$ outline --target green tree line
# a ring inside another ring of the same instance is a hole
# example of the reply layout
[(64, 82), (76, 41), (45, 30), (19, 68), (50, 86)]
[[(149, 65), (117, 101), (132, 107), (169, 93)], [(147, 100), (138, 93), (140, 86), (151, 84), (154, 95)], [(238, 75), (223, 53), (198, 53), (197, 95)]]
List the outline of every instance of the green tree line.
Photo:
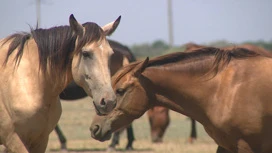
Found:
[[(185, 44), (181, 44), (180, 46), (175, 46), (171, 48), (169, 46), (167, 43), (161, 40), (157, 40), (152, 43), (135, 44), (135, 45), (130, 46), (130, 48), (137, 59), (141, 59), (147, 57), (147, 56), (152, 57), (158, 56), (174, 52), (184, 51), (185, 49)], [(259, 40), (261, 41), (249, 41), (241, 43), (242, 44), (250, 44), (265, 48), (266, 49), (270, 51), (272, 51), (272, 40), (270, 41), (265, 41)], [(227, 41), (222, 40), (218, 41), (217, 41), (205, 44), (198, 44), (201, 45), (217, 47), (223, 47), (237, 45), (241, 45), (239, 44), (235, 44)]]

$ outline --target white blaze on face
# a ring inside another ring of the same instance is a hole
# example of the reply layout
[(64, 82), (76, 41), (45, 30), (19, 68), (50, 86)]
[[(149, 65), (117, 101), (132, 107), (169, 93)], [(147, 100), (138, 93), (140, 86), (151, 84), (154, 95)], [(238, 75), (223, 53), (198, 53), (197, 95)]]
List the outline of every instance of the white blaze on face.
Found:
[[(111, 54), (113, 54), (113, 52), (111, 48), (104, 42), (102, 42), (102, 43), (98, 45), (96, 44), (91, 45), (92, 48), (88, 48), (93, 54), (93, 58), (94, 62), (92, 62), (92, 68), (91, 70), (94, 75), (94, 80), (100, 80), (103, 85), (109, 86), (111, 82), (110, 80), (109, 63), (109, 59)], [(86, 72), (88, 73), (90, 71), (90, 67), (87, 65), (84, 66)]]

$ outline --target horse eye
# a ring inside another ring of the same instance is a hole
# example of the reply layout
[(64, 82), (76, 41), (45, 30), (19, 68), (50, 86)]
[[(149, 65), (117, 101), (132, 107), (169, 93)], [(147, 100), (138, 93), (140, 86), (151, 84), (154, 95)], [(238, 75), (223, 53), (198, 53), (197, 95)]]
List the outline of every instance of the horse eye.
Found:
[(90, 57), (90, 53), (86, 51), (82, 51), (83, 58), (84, 57)]
[(120, 88), (116, 90), (116, 94), (120, 95), (121, 96), (125, 93), (125, 89)]

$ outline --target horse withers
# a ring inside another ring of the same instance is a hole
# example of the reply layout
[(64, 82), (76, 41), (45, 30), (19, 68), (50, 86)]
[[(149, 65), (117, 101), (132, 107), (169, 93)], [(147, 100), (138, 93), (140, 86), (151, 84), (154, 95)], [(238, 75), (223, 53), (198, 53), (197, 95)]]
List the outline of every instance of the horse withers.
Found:
[(190, 117), (196, 120), (203, 125), (206, 131), (215, 141), (219, 145), (217, 153), (230, 152), (236, 153), (247, 152), (267, 153), (272, 152), (272, 134), (271, 130), (272, 126), (272, 96), (270, 92), (272, 89), (272, 71), (271, 67), (272, 61), (271, 56), (264, 55), (260, 53), (241, 48), (237, 48), (226, 50), (208, 47), (209, 48), (201, 48), (197, 51), (186, 53), (175, 53), (140, 62), (133, 63), (123, 68), (113, 76), (112, 83), (117, 96), (117, 106), (112, 112), (105, 116), (96, 116), (90, 128), (92, 137), (98, 140), (103, 141), (108, 140), (112, 132), (130, 123), (144, 114), (150, 108), (154, 106), (163, 106)]
[(31, 33), (16, 33), (0, 41), (0, 69), (1, 73), (0, 80), (0, 144), (4, 145), (8, 152), (21, 153), (40, 153), (45, 152), (48, 141), (49, 134), (55, 127), (61, 115), (61, 107), (59, 97), (60, 92), (73, 80), (79, 85), (83, 87), (87, 94), (93, 96), (95, 108), (99, 114), (107, 114), (116, 106), (116, 96), (112, 89), (108, 62), (113, 52), (105, 36), (112, 34), (117, 27), (120, 21), (120, 17), (115, 21), (101, 27), (92, 22), (88, 22), (82, 25), (77, 22), (72, 14), (69, 20), (71, 26), (61, 26), (48, 29), (31, 29)]

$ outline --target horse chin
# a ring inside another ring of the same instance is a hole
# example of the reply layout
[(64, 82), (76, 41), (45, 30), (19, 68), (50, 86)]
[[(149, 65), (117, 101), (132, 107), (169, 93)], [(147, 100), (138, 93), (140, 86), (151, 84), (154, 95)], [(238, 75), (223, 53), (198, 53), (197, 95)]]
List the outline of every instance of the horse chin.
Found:
[(110, 140), (111, 138), (112, 133), (110, 131), (108, 132), (104, 135), (104, 136), (99, 139), (98, 140), (102, 142)]
[(93, 138), (101, 142), (107, 141), (111, 139), (112, 132), (109, 131), (103, 135), (95, 136), (93, 134), (91, 135), (92, 137)]
[(94, 125), (96, 126), (91, 126), (90, 130), (91, 132), (91, 137), (102, 142), (109, 140), (110, 140), (112, 133), (109, 129), (107, 132), (103, 132), (103, 131), (102, 127), (101, 129), (99, 125)]

